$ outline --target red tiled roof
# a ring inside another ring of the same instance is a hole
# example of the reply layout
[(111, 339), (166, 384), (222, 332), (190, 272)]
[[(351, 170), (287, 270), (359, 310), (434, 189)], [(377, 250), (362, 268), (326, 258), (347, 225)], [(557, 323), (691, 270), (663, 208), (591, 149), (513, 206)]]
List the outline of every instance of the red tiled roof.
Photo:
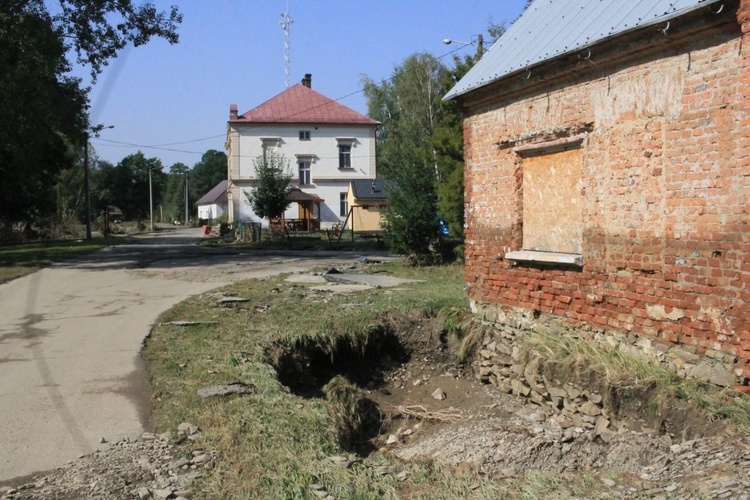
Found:
[(237, 123), (324, 123), (377, 125), (378, 122), (343, 105), (299, 83), (281, 93), (262, 104), (231, 121)]

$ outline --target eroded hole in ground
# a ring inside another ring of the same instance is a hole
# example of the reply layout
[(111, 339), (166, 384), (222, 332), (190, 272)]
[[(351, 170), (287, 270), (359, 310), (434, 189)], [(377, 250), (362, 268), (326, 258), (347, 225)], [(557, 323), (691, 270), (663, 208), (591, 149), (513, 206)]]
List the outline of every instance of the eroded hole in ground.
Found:
[(375, 450), (370, 440), (380, 434), (384, 425), (385, 416), (376, 403), (368, 397), (366, 390), (377, 389), (383, 386), (388, 374), (411, 359), (411, 350), (400, 341), (397, 335), (385, 328), (379, 328), (360, 338), (355, 338), (347, 335), (339, 336), (332, 340), (326, 339), (317, 340), (305, 339), (291, 345), (277, 344), (269, 357), (281, 383), (290, 389), (293, 394), (305, 398), (325, 398), (330, 402), (334, 411), (340, 445), (346, 450), (366, 455)]
[(349, 336), (339, 336), (331, 344), (308, 340), (298, 342), (291, 346), (278, 345), (271, 358), (280, 382), (289, 388), (293, 394), (307, 398), (325, 396), (323, 389), (326, 384), (339, 374), (359, 388), (373, 389), (382, 385), (386, 373), (410, 360), (410, 350), (403, 345), (395, 334), (382, 328), (370, 333), (365, 339), (354, 339)]

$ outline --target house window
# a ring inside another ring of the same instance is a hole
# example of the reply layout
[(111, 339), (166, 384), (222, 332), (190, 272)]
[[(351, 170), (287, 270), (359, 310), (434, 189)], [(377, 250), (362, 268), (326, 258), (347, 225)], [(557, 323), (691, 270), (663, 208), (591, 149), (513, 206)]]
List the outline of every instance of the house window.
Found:
[(519, 252), (509, 252), (505, 257), (516, 260), (533, 260), (581, 265), (583, 222), (583, 202), (581, 178), (582, 174), (582, 157), (581, 140), (554, 149), (542, 148), (517, 151), (522, 156), (522, 206), (523, 228), (522, 232), (523, 250)]
[(310, 161), (299, 161), (298, 163), (299, 181), (299, 185), (311, 185), (311, 166)]
[(340, 216), (345, 217), (348, 213), (348, 196), (347, 198), (348, 193), (346, 192), (341, 192), (340, 195)]
[(281, 139), (278, 137), (262, 137), (261, 139), (263, 156), (269, 153), (276, 153), (281, 144)]
[(348, 168), (352, 168), (351, 161), (351, 151), (352, 147), (349, 145), (339, 144), (338, 148), (339, 150), (339, 169)]
[(303, 130), (299, 131), (299, 140), (304, 141), (309, 141), (310, 139), (310, 131), (308, 130)]

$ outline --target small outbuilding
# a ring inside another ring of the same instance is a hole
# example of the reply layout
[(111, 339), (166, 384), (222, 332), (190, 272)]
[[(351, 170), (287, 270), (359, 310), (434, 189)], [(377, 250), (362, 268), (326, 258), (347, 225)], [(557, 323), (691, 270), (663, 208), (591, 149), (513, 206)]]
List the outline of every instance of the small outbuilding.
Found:
[(195, 203), (198, 209), (198, 218), (209, 221), (210, 222), (217, 219), (226, 213), (228, 208), (228, 180), (222, 180), (213, 188)]
[(387, 207), (387, 196), (384, 181), (379, 179), (361, 179), (359, 180), (353, 180), (350, 184), (346, 200), (349, 214), (347, 228), (356, 231), (381, 231), (382, 210)]

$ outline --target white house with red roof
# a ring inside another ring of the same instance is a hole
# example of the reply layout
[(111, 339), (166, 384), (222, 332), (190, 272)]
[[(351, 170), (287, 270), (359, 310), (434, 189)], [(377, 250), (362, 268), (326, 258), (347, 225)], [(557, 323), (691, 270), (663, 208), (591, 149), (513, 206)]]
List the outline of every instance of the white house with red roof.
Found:
[(293, 203), (284, 216), (289, 220), (306, 218), (305, 210), (313, 209), (322, 229), (344, 221), (348, 211), (347, 195), (351, 180), (376, 178), (376, 147), (375, 134), (380, 123), (311, 89), (311, 75), (307, 73), (302, 81), (246, 113), (239, 116), (236, 105), (230, 105), (226, 147), (228, 162), (228, 212), (231, 220), (249, 220), (269, 224), (255, 214), (246, 194), (251, 192), (255, 174), (255, 160), (266, 151), (274, 151), (282, 155), (289, 162), (293, 175), (292, 185), (316, 203), (307, 205)]

